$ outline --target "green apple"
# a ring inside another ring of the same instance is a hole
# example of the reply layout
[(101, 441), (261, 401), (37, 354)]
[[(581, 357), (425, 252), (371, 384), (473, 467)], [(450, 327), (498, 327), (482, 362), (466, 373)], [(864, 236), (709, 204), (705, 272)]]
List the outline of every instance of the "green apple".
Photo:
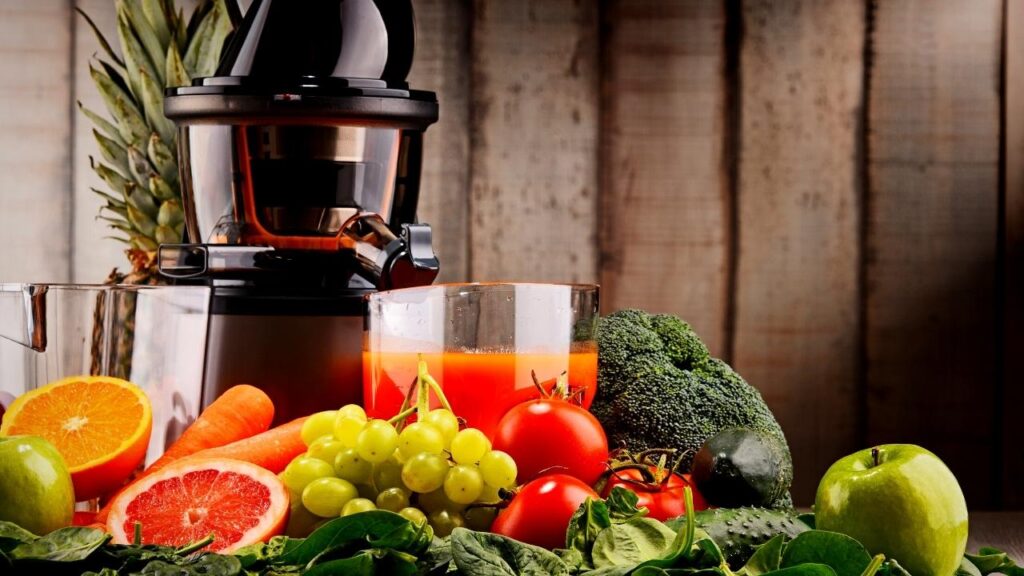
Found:
[(881, 553), (897, 561), (914, 576), (950, 576), (955, 572), (963, 557), (968, 537), (968, 513), (964, 497), (956, 478), (944, 463), (930, 451), (915, 445), (892, 444), (861, 451), (840, 459), (829, 468), (818, 487), (815, 505), (816, 528), (846, 534), (858, 540), (873, 554)]
[(70, 474), (62, 457), (52, 444), (42, 438), (33, 436), (0, 437), (0, 520), (10, 521), (38, 535), (42, 535), (72, 523), (75, 500)]

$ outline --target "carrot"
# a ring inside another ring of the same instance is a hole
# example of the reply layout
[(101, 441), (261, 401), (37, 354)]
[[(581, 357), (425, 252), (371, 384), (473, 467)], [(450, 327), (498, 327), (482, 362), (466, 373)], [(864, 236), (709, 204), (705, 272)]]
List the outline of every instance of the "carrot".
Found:
[[(132, 484), (175, 461), (201, 451), (226, 445), (265, 432), (269, 427), (274, 417), (274, 407), (272, 401), (261, 389), (248, 385), (242, 384), (231, 387), (200, 413), (198, 417), (166, 451), (163, 455), (132, 480)], [(97, 522), (105, 522), (109, 512), (110, 502), (114, 501), (115, 494), (97, 514)]]
[(140, 478), (158, 470), (176, 460), (203, 450), (229, 444), (255, 435), (267, 430), (273, 420), (274, 408), (272, 401), (262, 390), (249, 385), (242, 384), (231, 387), (204, 410), (199, 416), (165, 452), (143, 472)]
[(275, 473), (282, 472), (289, 462), (307, 449), (301, 437), (301, 428), (307, 417), (302, 417), (259, 434), (223, 446), (211, 448), (194, 453), (191, 457), (213, 459), (238, 459), (258, 465)]

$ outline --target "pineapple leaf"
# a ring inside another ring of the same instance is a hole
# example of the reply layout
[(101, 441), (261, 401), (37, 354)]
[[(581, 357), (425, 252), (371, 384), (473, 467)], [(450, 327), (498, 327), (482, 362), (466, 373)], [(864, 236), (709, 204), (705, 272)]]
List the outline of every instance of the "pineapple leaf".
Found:
[[(158, 244), (148, 236), (136, 235), (131, 238), (130, 245), (136, 249), (151, 252), (158, 250)], [(154, 230), (155, 232), (155, 225)]]
[(127, 232), (131, 234), (133, 231), (130, 224), (126, 219), (114, 218), (109, 216), (105, 216), (101, 214), (96, 217), (97, 220), (101, 220), (108, 223), (111, 228), (115, 228)]
[(122, 172), (126, 172), (128, 168), (128, 157), (125, 148), (112, 139), (108, 138), (95, 129), (92, 130), (93, 134), (102, 155), (104, 159)]
[(211, 10), (213, 6), (213, 0), (201, 0), (193, 11), (187, 23), (186, 34), (186, 38), (195, 38), (198, 28), (207, 15)]
[(113, 82), (117, 86), (126, 94), (131, 95), (132, 93), (125, 79), (126, 72), (123, 68), (119, 68), (101, 59), (96, 60)]
[(212, 76), (215, 72), (225, 40), (232, 30), (232, 25), (223, 0), (214, 0), (208, 14), (204, 17), (192, 39), (184, 58), (184, 64), (192, 78)]
[(177, 200), (167, 200), (161, 204), (157, 218), (157, 224), (161, 226), (168, 226), (172, 227), (183, 221), (183, 213), (181, 205)]
[(107, 236), (103, 236), (103, 239), (108, 239), (120, 242), (127, 245), (130, 245), (130, 241), (128, 239), (117, 236), (109, 235)]
[(127, 149), (129, 164), (129, 171), (133, 178), (142, 188), (148, 188), (149, 179), (156, 174), (154, 169), (144, 154), (132, 145)]
[(166, 7), (162, 0), (141, 0), (141, 9), (163, 49), (170, 45), (171, 34), (166, 11)]
[(163, 69), (162, 65), (165, 58), (165, 50), (143, 10), (139, 0), (125, 0), (124, 3), (127, 20), (131, 29), (148, 56), (149, 67), (144, 68), (148, 73), (151, 68), (156, 74), (152, 78), (159, 78), (161, 85), (163, 81)]
[(126, 205), (119, 207), (109, 205), (105, 205), (100, 207), (100, 211), (107, 211), (115, 214), (120, 217), (123, 221), (127, 221), (127, 207)]
[(164, 115), (163, 106), (164, 95), (161, 86), (157, 84), (155, 79), (144, 71), (140, 71), (141, 95), (146, 116), (149, 125), (154, 128), (161, 138), (170, 146), (174, 144), (175, 133), (176, 129), (172, 121)]
[[(127, 207), (129, 211), (129, 218), (131, 221), (133, 211), (137, 211), (151, 221), (151, 224), (155, 226), (155, 220), (159, 211), (159, 207), (153, 197), (147, 191), (140, 188), (137, 188), (129, 194), (128, 198)], [(148, 236), (152, 236), (152, 230), (142, 232)]]
[(90, 66), (90, 72), (97, 87), (111, 116), (116, 119), (122, 139), (127, 143), (132, 144), (143, 141), (149, 136), (149, 132), (141, 115), (130, 96), (123, 91), (104, 73)]
[(123, 147), (127, 146), (118, 129), (108, 121), (89, 109), (84, 107), (80, 100), (77, 103), (79, 108), (85, 116), (91, 120), (104, 134), (110, 138), (120, 146)]
[(108, 203), (103, 207), (118, 208), (123, 208), (127, 205), (124, 200), (115, 197), (108, 193), (95, 188), (90, 188), (91, 191), (104, 199)]
[(177, 14), (176, 21), (177, 23), (175, 33), (175, 42), (178, 48), (179, 52), (184, 51), (187, 47), (188, 40), (187, 27), (187, 23), (184, 18), (184, 14), (183, 9), (179, 8)]
[(92, 30), (104, 52), (119, 66), (123, 69), (125, 65), (123, 61), (113, 49), (110, 44), (94, 22), (86, 13), (76, 6), (75, 9), (86, 21)]
[(176, 235), (173, 227), (162, 225), (158, 225), (155, 229), (155, 238), (157, 243), (162, 244), (166, 244), (179, 243), (182, 238), (180, 234)]
[(151, 77), (158, 77), (149, 59), (132, 30), (129, 13), (124, 0), (117, 0), (117, 30), (126, 65), (128, 85), (137, 102), (141, 95), (141, 86), (140, 71), (144, 70), (149, 73)]
[(177, 192), (162, 178), (158, 176), (152, 176), (149, 180), (149, 188), (155, 197), (161, 200), (168, 201), (176, 199), (178, 196)]
[(166, 64), (166, 86), (171, 87), (188, 86), (191, 81), (188, 73), (185, 68), (179, 51), (176, 45), (171, 45), (167, 53)]
[(162, 142), (158, 135), (154, 134), (150, 139), (147, 154), (149, 159), (161, 177), (168, 183), (176, 183), (178, 179), (178, 168), (176, 157), (170, 148)]
[(126, 194), (130, 185), (129, 181), (122, 175), (115, 170), (104, 164), (100, 163), (95, 163), (90, 156), (90, 161), (93, 165), (93, 168), (96, 173), (108, 186), (112, 191)]

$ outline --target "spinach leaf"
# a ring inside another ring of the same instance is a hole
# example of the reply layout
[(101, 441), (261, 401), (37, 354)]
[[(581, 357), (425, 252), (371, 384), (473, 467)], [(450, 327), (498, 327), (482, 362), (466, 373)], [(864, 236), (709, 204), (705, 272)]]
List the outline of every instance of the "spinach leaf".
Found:
[(837, 572), (829, 565), (817, 563), (804, 563), (798, 565), (787, 567), (766, 574), (766, 576), (837, 576)]
[(983, 576), (978, 567), (965, 556), (965, 557), (961, 559), (961, 564), (957, 569), (954, 576)]
[(1024, 568), (1018, 566), (1008, 555), (997, 549), (989, 547), (984, 547), (980, 549), (978, 554), (965, 554), (965, 558), (978, 569), (983, 576), (993, 573), (997, 573), (1004, 574), (1008, 576), (1024, 576)]
[(796, 567), (802, 564), (824, 564), (832, 568), (838, 576), (860, 576), (871, 563), (873, 559), (858, 541), (848, 536), (833, 532), (815, 530), (802, 533), (796, 537), (786, 546), (782, 556), (782, 568)]
[(148, 563), (138, 574), (142, 576), (235, 576), (240, 574), (242, 570), (241, 562), (234, 556), (215, 554), (203, 554), (192, 560), (181, 564), (160, 560), (154, 560)]
[(57, 562), (74, 562), (86, 559), (109, 540), (110, 536), (103, 531), (90, 528), (78, 527), (68, 527), (55, 530), (47, 535), (29, 542), (24, 542), (11, 549), (8, 555), (12, 561), (27, 560), (39, 560)]
[[(579, 553), (580, 562), (568, 564), (574, 568), (594, 568), (592, 550), (596, 540), (601, 531), (615, 524), (620, 524), (646, 516), (647, 508), (637, 508), (638, 497), (634, 492), (620, 486), (615, 486), (606, 500), (589, 499), (580, 506), (570, 519), (566, 535), (566, 547)], [(573, 555), (570, 560), (578, 560)]]
[(335, 575), (370, 576), (374, 575), (374, 557), (370, 554), (361, 552), (349, 558), (333, 560), (319, 564), (303, 572), (303, 576), (331, 576)]
[(785, 536), (780, 533), (767, 542), (757, 547), (749, 560), (740, 570), (736, 572), (737, 576), (759, 576), (780, 569), (782, 560), (782, 552), (785, 542)]
[(269, 563), (298, 546), (302, 540), (289, 538), (285, 536), (275, 536), (265, 543), (260, 542), (249, 546), (243, 547), (235, 551), (234, 554), (239, 560), (243, 568), (248, 569), (253, 566), (258, 565), (263, 565)]
[(592, 558), (595, 569), (610, 566), (632, 566), (653, 558), (659, 558), (670, 552), (672, 544), (676, 536), (674, 532), (659, 521), (647, 518), (636, 518), (624, 523), (612, 525), (599, 533), (593, 545)]
[(495, 534), (476, 532), (463, 528), (457, 528), (452, 532), (451, 539), (453, 559), (460, 573), (469, 576), (568, 576), (570, 570), (555, 554), (543, 548), (523, 543)]
[(351, 544), (355, 546), (370, 547), (369, 540), (379, 539), (391, 535), (393, 531), (403, 526), (416, 530), (415, 524), (393, 512), (378, 510), (373, 510), (331, 520), (316, 530), (312, 534), (271, 561), (275, 565), (279, 564), (304, 566), (328, 549)]
[(0, 552), (8, 552), (20, 544), (31, 542), (39, 538), (30, 532), (13, 523), (5, 521), (0, 521)]
[(449, 567), (452, 563), (452, 551), (450, 539), (446, 538), (444, 539), (434, 538), (432, 544), (425, 553), (421, 555), (418, 564), (422, 572), (431, 575), (439, 575), (448, 572)]

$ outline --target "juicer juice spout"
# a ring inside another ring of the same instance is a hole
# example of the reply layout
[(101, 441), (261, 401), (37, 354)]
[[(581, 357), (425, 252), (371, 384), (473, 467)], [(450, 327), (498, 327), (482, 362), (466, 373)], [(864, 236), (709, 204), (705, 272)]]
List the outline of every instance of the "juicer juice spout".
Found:
[(46, 325), (46, 295), (49, 287), (43, 285), (21, 284), (0, 284), (0, 337), (39, 352), (44, 352), (47, 346)]

